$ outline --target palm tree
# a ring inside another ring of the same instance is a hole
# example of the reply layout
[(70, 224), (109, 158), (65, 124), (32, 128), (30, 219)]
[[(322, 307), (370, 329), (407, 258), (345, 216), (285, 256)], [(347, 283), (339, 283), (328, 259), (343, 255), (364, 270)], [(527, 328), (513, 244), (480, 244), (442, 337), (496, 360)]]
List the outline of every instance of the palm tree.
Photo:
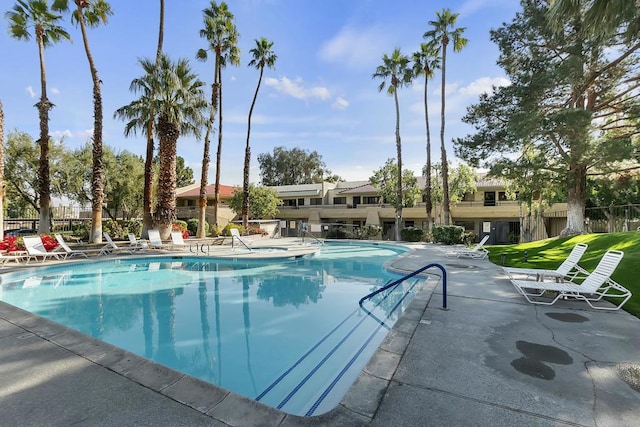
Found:
[(437, 20), (428, 22), (434, 29), (425, 32), (423, 37), (440, 46), (442, 61), (441, 103), (441, 127), (440, 131), (443, 186), (444, 198), (443, 202), (444, 214), (444, 221), (445, 225), (449, 225), (450, 221), (450, 201), (448, 185), (448, 168), (446, 148), (444, 140), (445, 134), (445, 94), (446, 72), (446, 57), (447, 47), (452, 41), (454, 52), (460, 52), (466, 45), (468, 40), (462, 37), (465, 28), (454, 28), (457, 18), (459, 14), (453, 13), (448, 9), (443, 9), (442, 12), (436, 12)]
[[(97, 27), (100, 23), (106, 24), (108, 17), (113, 14), (111, 7), (105, 0), (74, 0), (77, 8), (72, 14), (72, 21), (80, 26), (86, 55), (88, 60), (93, 85), (94, 119), (92, 161), (92, 180), (91, 184), (92, 202), (92, 224), (90, 241), (99, 244), (102, 240), (102, 208), (104, 197), (104, 174), (102, 130), (103, 126), (103, 110), (101, 90), (101, 83), (89, 44), (86, 27)], [(69, 11), (68, 0), (55, 0), (52, 9), (56, 11)]]
[(428, 112), (428, 81), (434, 76), (434, 70), (440, 67), (440, 59), (438, 50), (435, 44), (431, 43), (422, 43), (419, 50), (413, 54), (413, 70), (414, 76), (425, 75), (424, 96), (425, 121), (426, 127), (426, 161), (425, 176), (426, 180), (425, 187), (425, 191), (427, 223), (427, 231), (431, 231), (433, 223), (432, 212), (433, 208), (431, 174), (431, 151), (430, 130)]
[(44, 50), (62, 39), (70, 40), (70, 36), (58, 23), (62, 17), (53, 13), (49, 9), (48, 0), (17, 0), (13, 8), (5, 14), (10, 23), (9, 28), (10, 34), (14, 39), (27, 41), (33, 36), (30, 32), (32, 27), (38, 48), (40, 68), (41, 98), (36, 104), (39, 114), (40, 137), (38, 141), (40, 145), (40, 161), (38, 179), (40, 206), (39, 233), (46, 233), (50, 232), (50, 182), (49, 151), (49, 112), (54, 106), (47, 97), (47, 90), (46, 71), (44, 59)]
[(549, 8), (549, 17), (553, 26), (558, 29), (562, 29), (567, 22), (566, 16), (575, 16), (576, 11), (584, 10), (584, 25), (583, 29), (587, 34), (596, 35), (604, 33), (610, 34), (615, 31), (622, 29), (626, 36), (631, 37), (637, 34), (640, 29), (640, 19), (638, 19), (638, 14), (640, 10), (640, 1), (636, 0), (594, 0), (590, 2), (586, 2), (574, 0), (551, 0)]
[(206, 217), (207, 197), (206, 189), (208, 174), (210, 142), (210, 136), (217, 111), (219, 117), (218, 126), (218, 143), (216, 165), (216, 174), (214, 196), (214, 224), (218, 222), (217, 212), (219, 197), (222, 138), (222, 68), (228, 63), (240, 65), (239, 50), (237, 46), (239, 35), (233, 20), (235, 16), (229, 11), (226, 3), (222, 1), (219, 6), (212, 0), (209, 8), (203, 10), (205, 28), (200, 30), (200, 36), (208, 41), (209, 45), (208, 49), (199, 49), (196, 57), (200, 60), (206, 60), (208, 56), (206, 51), (211, 50), (214, 54), (215, 58), (210, 109), (210, 116), (205, 134), (199, 198), (198, 225), (196, 236), (200, 238), (206, 237), (204, 226)]
[[(154, 163), (154, 138), (153, 140), (155, 117), (155, 113), (152, 107), (148, 111), (146, 136), (147, 138), (145, 162), (144, 188), (143, 201), (143, 226), (142, 235), (146, 236), (147, 231), (153, 227), (153, 218), (152, 214), (153, 208), (153, 185)], [(160, 0), (160, 12), (157, 49), (154, 68), (157, 68), (162, 51), (164, 32), (164, 13), (165, 9), (164, 0)], [(154, 88), (151, 86), (150, 98), (154, 99)]]
[(200, 128), (205, 123), (203, 110), (207, 105), (202, 88), (204, 84), (193, 75), (187, 60), (180, 60), (174, 64), (165, 54), (159, 56), (158, 66), (149, 59), (139, 60), (145, 75), (132, 81), (130, 90), (135, 93), (141, 93), (141, 97), (127, 105), (116, 110), (114, 117), (129, 120), (125, 126), (125, 136), (138, 131), (147, 132), (149, 117), (153, 117), (152, 111), (156, 112), (157, 121), (153, 125), (159, 138), (159, 167), (158, 204), (155, 211), (154, 225), (160, 230), (162, 239), (168, 238), (176, 213), (175, 204), (177, 141), (180, 136), (192, 134), (199, 138)]
[(248, 225), (249, 189), (249, 177), (251, 152), (250, 147), (250, 139), (251, 121), (252, 115), (260, 87), (265, 65), (266, 66), (273, 69), (277, 58), (276, 54), (272, 50), (273, 42), (269, 42), (266, 38), (255, 39), (256, 45), (250, 52), (253, 58), (247, 66), (254, 67), (260, 71), (259, 79), (249, 112), (244, 164), (243, 183), (243, 192), (242, 219), (243, 225), (246, 229)]
[(382, 58), (383, 64), (378, 66), (372, 77), (383, 79), (378, 87), (378, 91), (382, 91), (387, 84), (387, 80), (390, 80), (387, 90), (387, 93), (394, 96), (396, 119), (395, 135), (396, 137), (397, 159), (398, 172), (397, 185), (396, 211), (395, 226), (395, 237), (396, 241), (400, 241), (400, 229), (402, 218), (402, 210), (403, 204), (402, 195), (402, 164), (400, 126), (400, 115), (397, 91), (400, 88), (411, 83), (412, 77), (412, 73), (409, 67), (409, 58), (401, 54), (400, 49), (396, 48), (390, 57), (385, 53)]

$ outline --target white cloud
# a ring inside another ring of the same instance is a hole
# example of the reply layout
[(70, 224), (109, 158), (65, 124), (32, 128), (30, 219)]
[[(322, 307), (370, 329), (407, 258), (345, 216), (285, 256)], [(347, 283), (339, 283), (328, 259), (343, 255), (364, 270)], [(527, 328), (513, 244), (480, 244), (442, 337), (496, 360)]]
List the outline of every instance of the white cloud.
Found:
[(345, 99), (342, 97), (338, 97), (332, 105), (332, 108), (335, 109), (340, 110), (345, 109), (349, 106), (349, 102)]
[(36, 97), (36, 93), (35, 92), (31, 86), (28, 86), (26, 89), (27, 92), (31, 98), (35, 98)]
[(69, 129), (65, 130), (59, 131), (61, 130), (54, 131), (50, 133), (52, 138), (59, 139), (68, 138), (72, 138), (73, 136), (72, 132)]
[(493, 87), (508, 86), (512, 83), (507, 78), (501, 77), (492, 78), (488, 77), (482, 77), (472, 82), (468, 85), (459, 89), (459, 93), (463, 95), (479, 95), (483, 93), (492, 93)]
[(78, 139), (84, 142), (92, 138), (93, 134), (93, 129), (89, 129), (76, 131), (72, 131), (68, 129), (63, 130), (58, 130), (50, 132), (51, 137), (56, 139), (60, 139), (69, 138)]
[(53, 87), (50, 89), (52, 94), (56, 95), (60, 94), (60, 90), (58, 88), (54, 87)]
[(345, 27), (338, 32), (333, 38), (323, 44), (319, 53), (319, 57), (326, 62), (338, 63), (342, 66), (346, 66), (352, 68), (369, 68), (381, 58), (381, 52), (387, 47), (388, 41), (384, 38), (385, 31), (378, 27), (364, 28), (353, 28)]
[(285, 76), (279, 79), (273, 78), (268, 78), (265, 80), (265, 84), (272, 87), (281, 93), (299, 99), (306, 100), (313, 99), (326, 100), (330, 98), (330, 92), (326, 87), (318, 86), (307, 88), (299, 76), (295, 80), (291, 80)]

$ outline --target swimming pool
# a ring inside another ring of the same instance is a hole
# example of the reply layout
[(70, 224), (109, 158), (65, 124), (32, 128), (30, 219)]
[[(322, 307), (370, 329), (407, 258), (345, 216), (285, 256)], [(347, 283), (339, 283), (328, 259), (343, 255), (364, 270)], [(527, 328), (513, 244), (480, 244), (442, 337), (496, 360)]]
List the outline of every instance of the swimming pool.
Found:
[(357, 303), (361, 297), (398, 277), (384, 270), (381, 265), (403, 250), (389, 246), (331, 244), (312, 257), (290, 260), (228, 260), (191, 257), (134, 258), (53, 266), (3, 275), (0, 298), (4, 301), (180, 371), (296, 415), (318, 415), (331, 409), (339, 402), (411, 298), (418, 282), (408, 282), (386, 295), (382, 294), (366, 305), (374, 317), (360, 310)]

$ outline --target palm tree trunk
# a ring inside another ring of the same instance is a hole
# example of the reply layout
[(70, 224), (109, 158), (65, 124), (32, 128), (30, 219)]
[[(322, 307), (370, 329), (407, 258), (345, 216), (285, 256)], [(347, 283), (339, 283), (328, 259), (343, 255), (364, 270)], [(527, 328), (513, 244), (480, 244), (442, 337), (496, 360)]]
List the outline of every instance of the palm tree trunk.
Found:
[(103, 113), (101, 92), (100, 85), (101, 84), (95, 64), (90, 50), (82, 8), (82, 4), (78, 2), (77, 12), (86, 54), (89, 64), (93, 86), (94, 116), (93, 146), (92, 149), (92, 181), (91, 185), (92, 201), (92, 223), (90, 241), (94, 243), (102, 243), (102, 208), (104, 196), (104, 174), (103, 151), (102, 133), (103, 125)]
[(41, 85), (41, 97), (39, 101), (36, 105), (39, 113), (39, 117), (40, 137), (39, 136), (40, 151), (38, 185), (39, 189), (39, 222), (38, 233), (50, 233), (50, 178), (49, 155), (49, 118), (48, 113), (53, 106), (47, 98), (46, 87), (46, 73), (44, 60), (43, 27), (37, 26), (36, 33), (39, 53)]
[(430, 131), (428, 112), (428, 75), (426, 72), (425, 75), (424, 102), (425, 110), (426, 134), (427, 139), (426, 146), (426, 165), (425, 202), (425, 206), (427, 218), (427, 232), (431, 231), (433, 226), (432, 215), (433, 208), (432, 195), (431, 170), (431, 154)]
[(259, 78), (250, 109), (248, 119), (247, 137), (246, 142), (244, 165), (243, 182), (243, 193), (242, 216), (242, 221), (243, 225), (247, 230), (248, 224), (249, 193), (249, 184), (250, 162), (251, 155), (250, 144), (251, 118), (257, 98), (261, 83), (264, 67), (261, 67)]
[(395, 230), (395, 240), (400, 242), (401, 238), (400, 228), (402, 221), (403, 196), (402, 191), (403, 188), (402, 183), (402, 156), (400, 132), (400, 120), (399, 105), (397, 93), (397, 85), (394, 92), (394, 98), (396, 110), (396, 133), (397, 159), (398, 172), (397, 181), (397, 196), (396, 207)]
[(218, 140), (216, 164), (216, 172), (214, 192), (214, 221), (217, 226), (218, 222), (218, 209), (220, 190), (220, 173), (222, 149), (222, 91), (221, 72), (221, 68), (218, 56), (216, 58), (217, 67), (216, 74), (216, 78), (218, 82), (218, 97), (219, 106), (218, 111), (219, 118), (218, 127)]
[(172, 225), (176, 218), (176, 203), (175, 199), (176, 177), (177, 141), (179, 134), (179, 130), (176, 125), (167, 121), (166, 117), (160, 116), (158, 123), (158, 132), (160, 136), (159, 155), (159, 163), (158, 203), (154, 215), (154, 219), (162, 239), (168, 239), (172, 228)]
[(440, 131), (441, 147), (441, 155), (443, 186), (443, 197), (444, 219), (444, 225), (450, 225), (450, 201), (448, 183), (448, 168), (447, 155), (444, 138), (445, 132), (445, 93), (446, 59), (446, 43), (443, 42), (442, 49), (442, 74), (441, 97), (441, 127)]
[[(153, 134), (154, 130), (154, 110), (152, 105), (149, 114), (149, 120), (147, 124), (147, 139), (145, 165), (143, 204), (143, 224), (142, 237), (147, 237), (147, 231), (153, 228), (153, 176), (154, 170), (153, 166), (154, 144)], [(164, 0), (160, 0), (160, 13), (156, 59), (155, 64), (157, 69), (159, 59), (162, 53), (164, 30)], [(151, 99), (154, 99), (155, 92), (152, 87)]]
[(4, 197), (5, 193), (4, 172), (4, 115), (2, 102), (0, 99), (0, 240), (4, 239)]

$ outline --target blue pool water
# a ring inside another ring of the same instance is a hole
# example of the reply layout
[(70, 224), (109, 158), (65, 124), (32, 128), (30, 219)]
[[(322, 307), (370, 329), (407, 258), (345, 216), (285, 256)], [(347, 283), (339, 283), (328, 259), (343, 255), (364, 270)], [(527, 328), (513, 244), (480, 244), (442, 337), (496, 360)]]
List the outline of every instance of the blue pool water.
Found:
[(399, 277), (381, 268), (384, 262), (398, 255), (403, 249), (390, 246), (329, 244), (312, 257), (282, 260), (228, 260), (197, 257), (127, 258), (46, 267), (2, 275), (0, 291), (1, 300), (175, 369), (293, 414), (318, 415), (331, 409), (339, 402), (417, 290), (418, 281), (411, 280), (366, 302), (368, 314), (358, 306), (358, 299)]

